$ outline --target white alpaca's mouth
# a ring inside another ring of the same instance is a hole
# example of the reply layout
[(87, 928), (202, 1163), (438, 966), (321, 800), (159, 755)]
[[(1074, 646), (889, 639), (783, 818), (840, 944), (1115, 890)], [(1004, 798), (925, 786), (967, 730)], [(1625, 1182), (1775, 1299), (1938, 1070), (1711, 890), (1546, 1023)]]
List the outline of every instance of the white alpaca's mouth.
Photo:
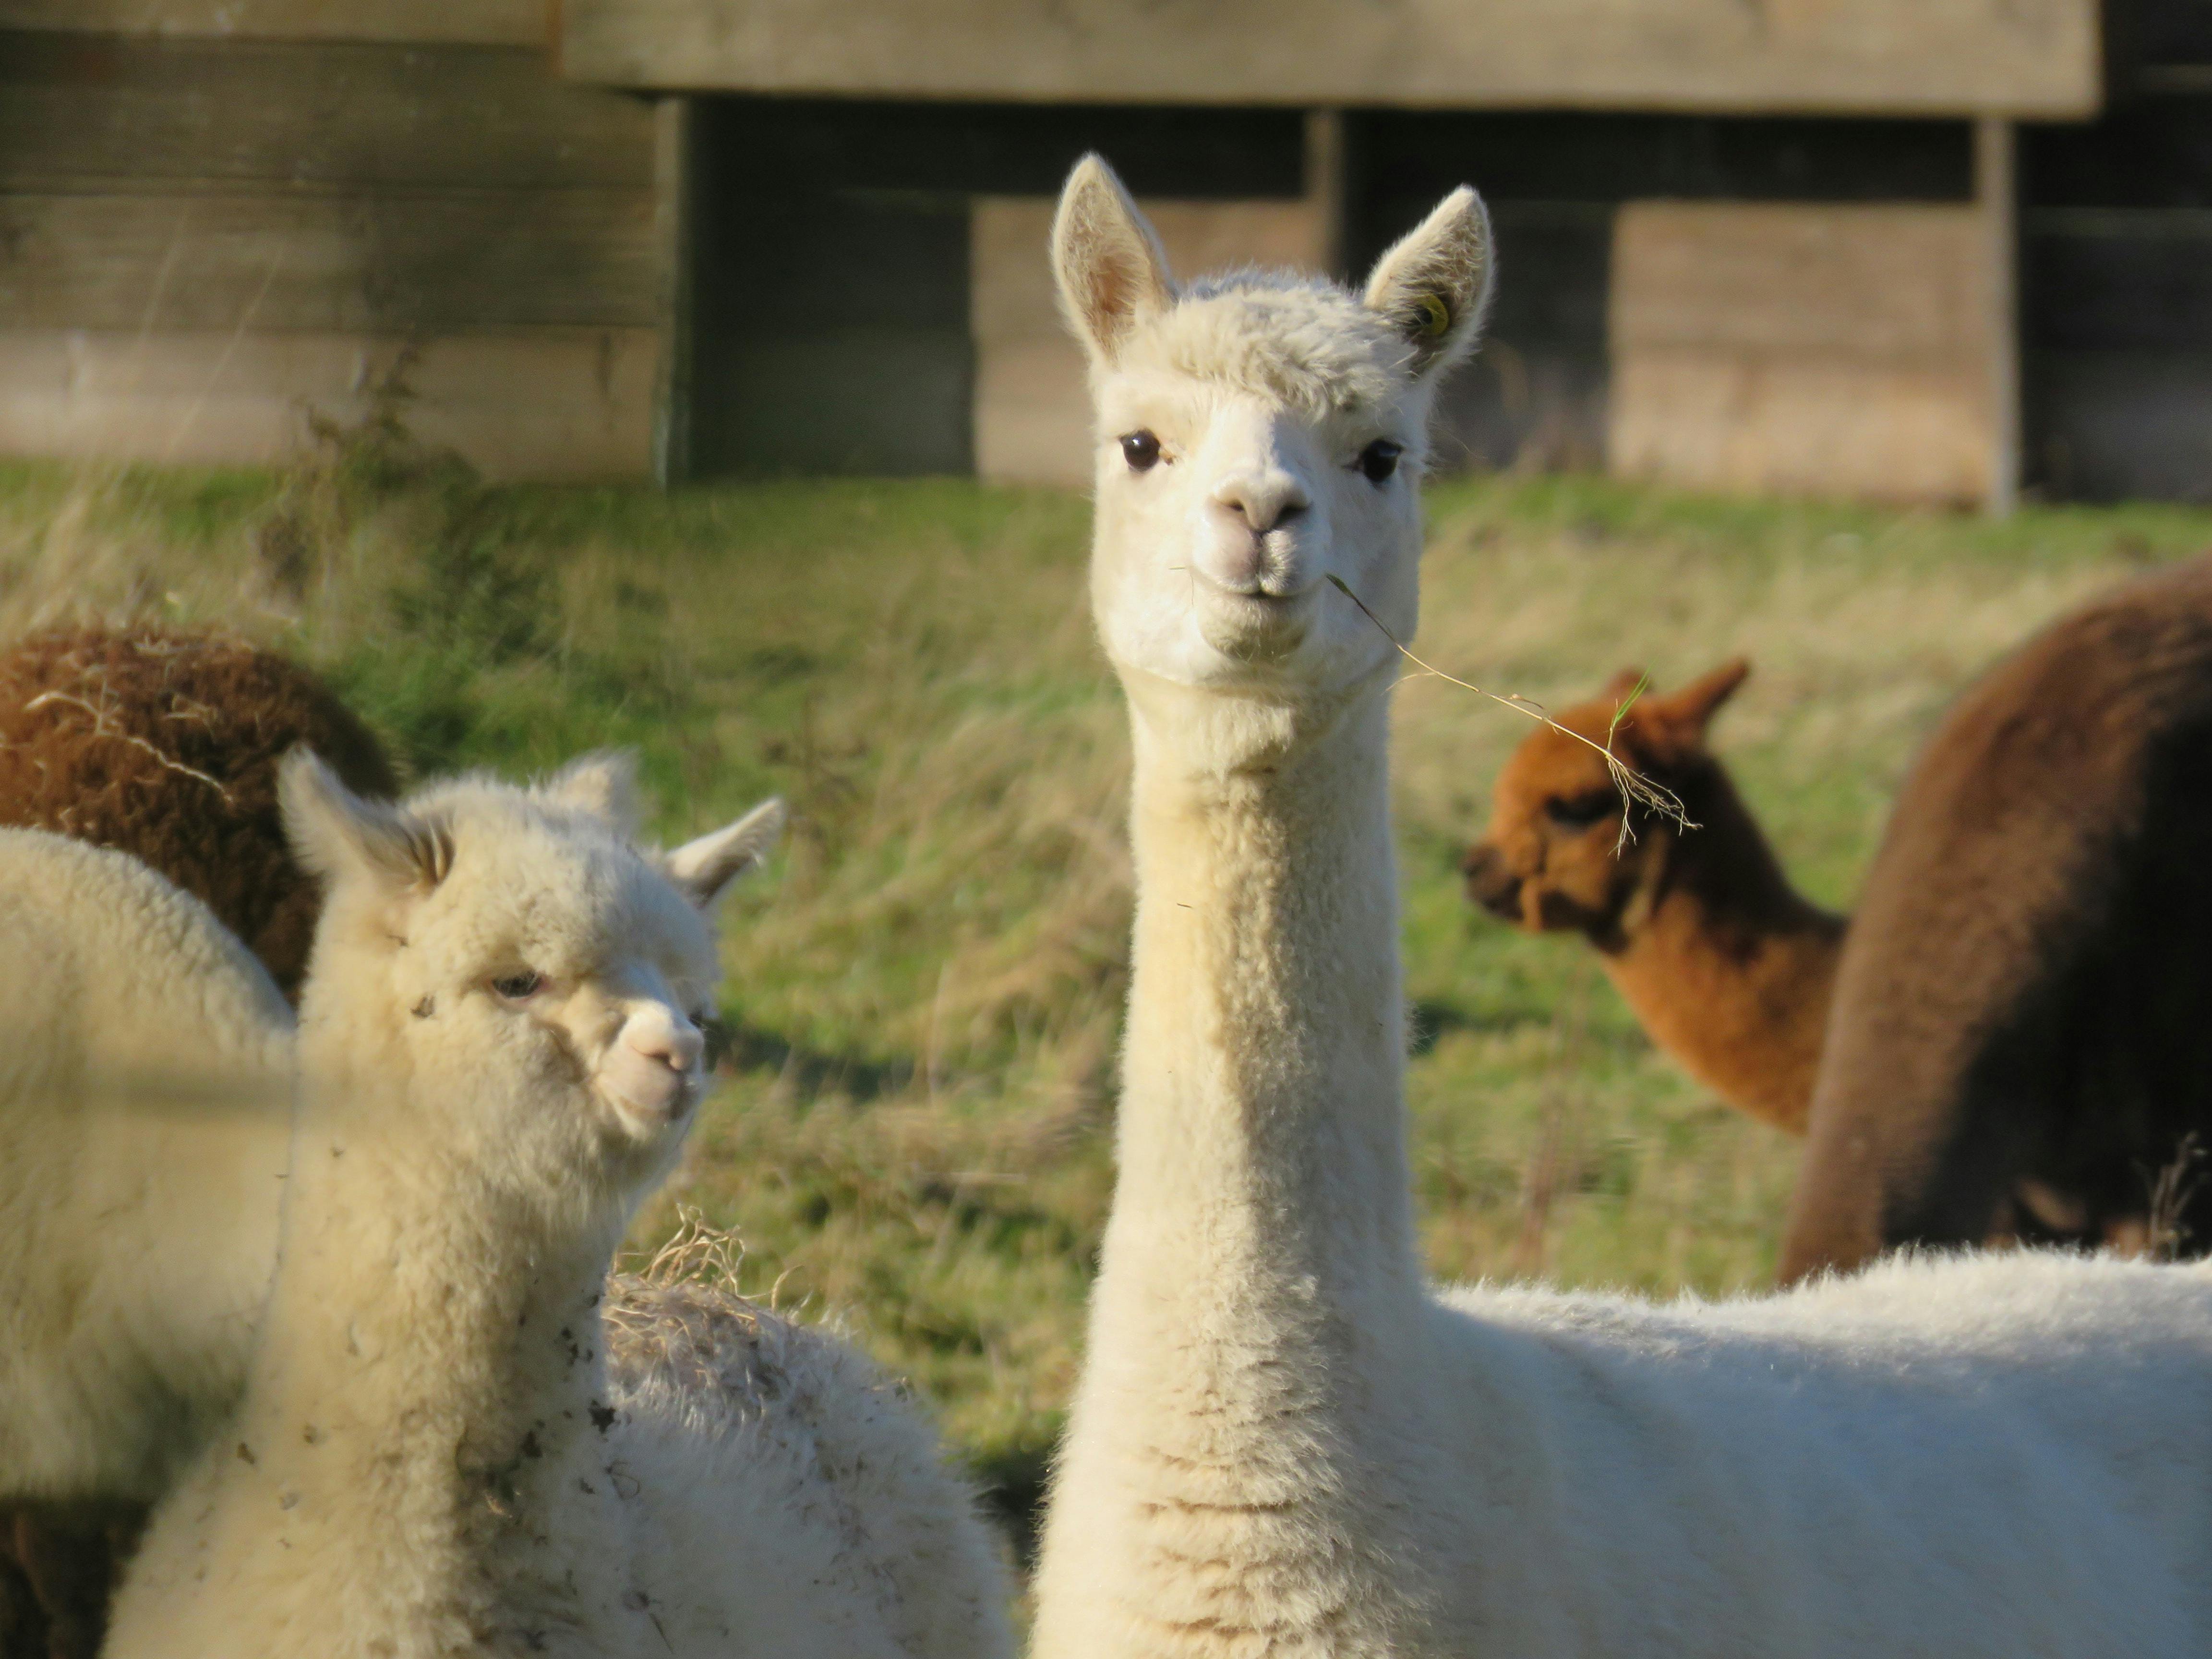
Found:
[(702, 1080), (696, 1073), (662, 1068), (664, 1076), (656, 1077), (633, 1066), (618, 1078), (602, 1073), (599, 1082), (600, 1093), (627, 1127), (641, 1138), (659, 1134), (682, 1124), (690, 1115), (703, 1091)]
[(1243, 662), (1273, 660), (1291, 653), (1303, 645), (1310, 630), (1312, 608), (1309, 603), (1317, 585), (1310, 584), (1294, 590), (1276, 589), (1269, 578), (1240, 591), (1209, 582), (1196, 618), (1200, 634), (1213, 649)]

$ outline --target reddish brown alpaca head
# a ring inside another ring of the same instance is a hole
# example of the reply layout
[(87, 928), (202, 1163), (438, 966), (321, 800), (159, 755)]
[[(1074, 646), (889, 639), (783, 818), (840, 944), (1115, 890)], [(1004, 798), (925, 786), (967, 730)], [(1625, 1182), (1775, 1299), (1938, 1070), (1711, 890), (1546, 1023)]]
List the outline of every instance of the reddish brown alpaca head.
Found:
[[(1498, 777), (1490, 832), (1462, 860), (1470, 897), (1500, 918), (1532, 931), (1579, 931), (1600, 950), (1606, 969), (1654, 1040), (1682, 1066), (1742, 1111), (1796, 1133), (1804, 1127), (1844, 923), (1793, 892), (1759, 830), (1705, 740), (1713, 716), (1745, 679), (1749, 665), (1736, 658), (1670, 693), (1627, 699), (1644, 677), (1632, 670), (1615, 676), (1598, 697), (1572, 708), (1524, 739)], [(1596, 745), (1608, 744), (1617, 759), (1678, 796), (1694, 829), (1684, 830), (1624, 800)]]
[(1714, 715), (1748, 675), (1749, 664), (1738, 657), (1666, 696), (1646, 693), (1615, 718), (1622, 703), (1645, 678), (1632, 668), (1614, 675), (1597, 697), (1571, 708), (1557, 717), (1559, 727), (1540, 726), (1525, 738), (1508, 761), (1495, 786), (1490, 832), (1462, 861), (1470, 898), (1502, 919), (1533, 931), (1579, 930), (1605, 951), (1620, 950), (1644, 919), (1676, 836), (1672, 828), (1638, 809), (1629, 824), (1633, 838), (1624, 844), (1620, 831), (1624, 801), (1597, 744), (1638, 773), (1666, 784), (1688, 772), (1717, 769), (1705, 747), (1706, 731)]

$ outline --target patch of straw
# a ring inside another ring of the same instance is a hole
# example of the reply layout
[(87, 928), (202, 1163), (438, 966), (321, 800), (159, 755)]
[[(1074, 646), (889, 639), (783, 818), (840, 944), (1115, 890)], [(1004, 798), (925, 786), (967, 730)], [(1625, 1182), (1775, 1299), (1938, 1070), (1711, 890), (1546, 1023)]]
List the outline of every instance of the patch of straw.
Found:
[(108, 713), (85, 699), (57, 689), (41, 693), (24, 705), (26, 712), (35, 711), (52, 702), (77, 708), (91, 717), (94, 724), (91, 736), (120, 742), (142, 750), (162, 768), (203, 782), (228, 805), (232, 800), (230, 791), (222, 781), (206, 772), (183, 763), (148, 741), (111, 724)]
[(2191, 1230), (2183, 1218), (2208, 1176), (2198, 1167), (2207, 1154), (2195, 1130), (2182, 1136), (2173, 1158), (2161, 1170), (2151, 1185), (2150, 1204), (2147, 1221), (2146, 1252), (2153, 1261), (2170, 1262), (2179, 1260), (2191, 1241)]
[(659, 1290), (695, 1282), (738, 1297), (741, 1271), (745, 1254), (742, 1240), (734, 1233), (711, 1226), (696, 1206), (678, 1206), (678, 1226), (668, 1239), (647, 1257), (641, 1252), (618, 1260), (616, 1268)]
[[(1330, 572), (1326, 579), (1355, 605), (1419, 673), (1407, 678), (1434, 677), (1530, 717), (1601, 754), (1613, 783), (1626, 801), (1636, 803), (1683, 830), (1698, 828), (1687, 816), (1683, 804), (1673, 792), (1625, 764), (1613, 751), (1611, 744), (1624, 716), (1648, 687), (1649, 676), (1643, 677), (1615, 710), (1603, 744), (1559, 724), (1538, 702), (1516, 694), (1498, 694), (1438, 669), (1413, 653), (1340, 577)], [(1618, 846), (1624, 847), (1634, 839), (1629, 812), (1623, 811)]]

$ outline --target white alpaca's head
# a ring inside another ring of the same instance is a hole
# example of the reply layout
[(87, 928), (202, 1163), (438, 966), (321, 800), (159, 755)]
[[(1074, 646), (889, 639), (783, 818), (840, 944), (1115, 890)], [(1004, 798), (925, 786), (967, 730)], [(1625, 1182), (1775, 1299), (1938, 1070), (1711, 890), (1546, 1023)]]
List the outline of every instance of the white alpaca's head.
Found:
[(1419, 485), (1426, 462), (1428, 415), (1437, 384), (1476, 344), (1492, 287), (1493, 263), (1488, 217), (1474, 191), (1462, 187), (1381, 258), (1360, 294), (1322, 279), (1249, 270), (1176, 286), (1154, 234), (1110, 169), (1095, 155), (1079, 163), (1064, 190), (1054, 231), (1053, 258), (1062, 304), (1090, 358), (1097, 456), (1093, 602), (1103, 641), (1116, 666), (1191, 687), (1291, 696), (1340, 690), (1370, 677), (1393, 653), (1389, 641), (1328, 580), (1340, 579), (1402, 641), (1418, 619)]
[(525, 1194), (567, 1192), (621, 1200), (662, 1175), (673, 1159), (705, 1083), (704, 1033), (720, 975), (710, 915), (729, 883), (760, 861), (781, 831), (783, 806), (772, 799), (721, 830), (663, 854), (635, 845), (631, 763), (618, 754), (588, 757), (535, 788), (471, 776), (434, 786), (396, 806), (359, 799), (309, 752), (287, 757), (281, 797), (289, 836), (327, 890), (302, 1006), (302, 1044), (322, 1043), (357, 1066), (423, 1079), (440, 1109), (456, 1115), (437, 1132), (493, 1181), (505, 1169)]

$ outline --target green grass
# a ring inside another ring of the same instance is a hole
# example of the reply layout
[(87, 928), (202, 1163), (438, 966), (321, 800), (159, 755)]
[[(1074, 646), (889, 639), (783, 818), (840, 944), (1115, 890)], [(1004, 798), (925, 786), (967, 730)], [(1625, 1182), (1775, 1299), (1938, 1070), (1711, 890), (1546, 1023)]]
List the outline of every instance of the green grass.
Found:
[[(495, 489), (369, 453), (281, 475), (0, 467), (0, 632), (62, 615), (151, 614), (235, 627), (327, 672), (418, 774), (470, 764), (527, 771), (610, 742), (639, 748), (669, 837), (710, 826), (775, 790), (797, 813), (787, 849), (730, 906), (725, 933), (737, 1059), (671, 1189), (640, 1221), (641, 1243), (666, 1234), (680, 1201), (744, 1237), (747, 1285), (834, 1316), (931, 1396), (975, 1466), (1017, 1487), (1034, 1480), (1075, 1373), (1085, 1291), (1110, 1190), (1110, 1080), (1126, 963), (1125, 742), (1117, 693), (1091, 642), (1082, 582), (1088, 512), (1079, 498), (947, 482), (744, 484), (660, 498), (643, 489)], [(1910, 754), (1962, 682), (2040, 623), (2109, 581), (2212, 540), (2212, 516), (2172, 509), (2028, 510), (2013, 520), (1677, 497), (1584, 479), (1483, 480), (1433, 489), (1421, 653), (1481, 685), (1564, 703), (1632, 662), (1664, 686), (1740, 650), (1757, 665), (1717, 738), (1802, 886), (1822, 902), (1847, 905)], [(1400, 692), (1397, 779), (1409, 982), (1422, 1027), (1411, 1075), (1414, 1161), (1432, 1263), (1450, 1276), (1543, 1273), (1566, 1282), (1725, 1291), (1765, 1279), (1793, 1168), (1793, 1146), (1720, 1107), (1656, 1054), (1579, 945), (1516, 935), (1469, 914), (1452, 866), (1486, 811), (1487, 780), (1528, 727), (1519, 716), (1436, 680)]]

